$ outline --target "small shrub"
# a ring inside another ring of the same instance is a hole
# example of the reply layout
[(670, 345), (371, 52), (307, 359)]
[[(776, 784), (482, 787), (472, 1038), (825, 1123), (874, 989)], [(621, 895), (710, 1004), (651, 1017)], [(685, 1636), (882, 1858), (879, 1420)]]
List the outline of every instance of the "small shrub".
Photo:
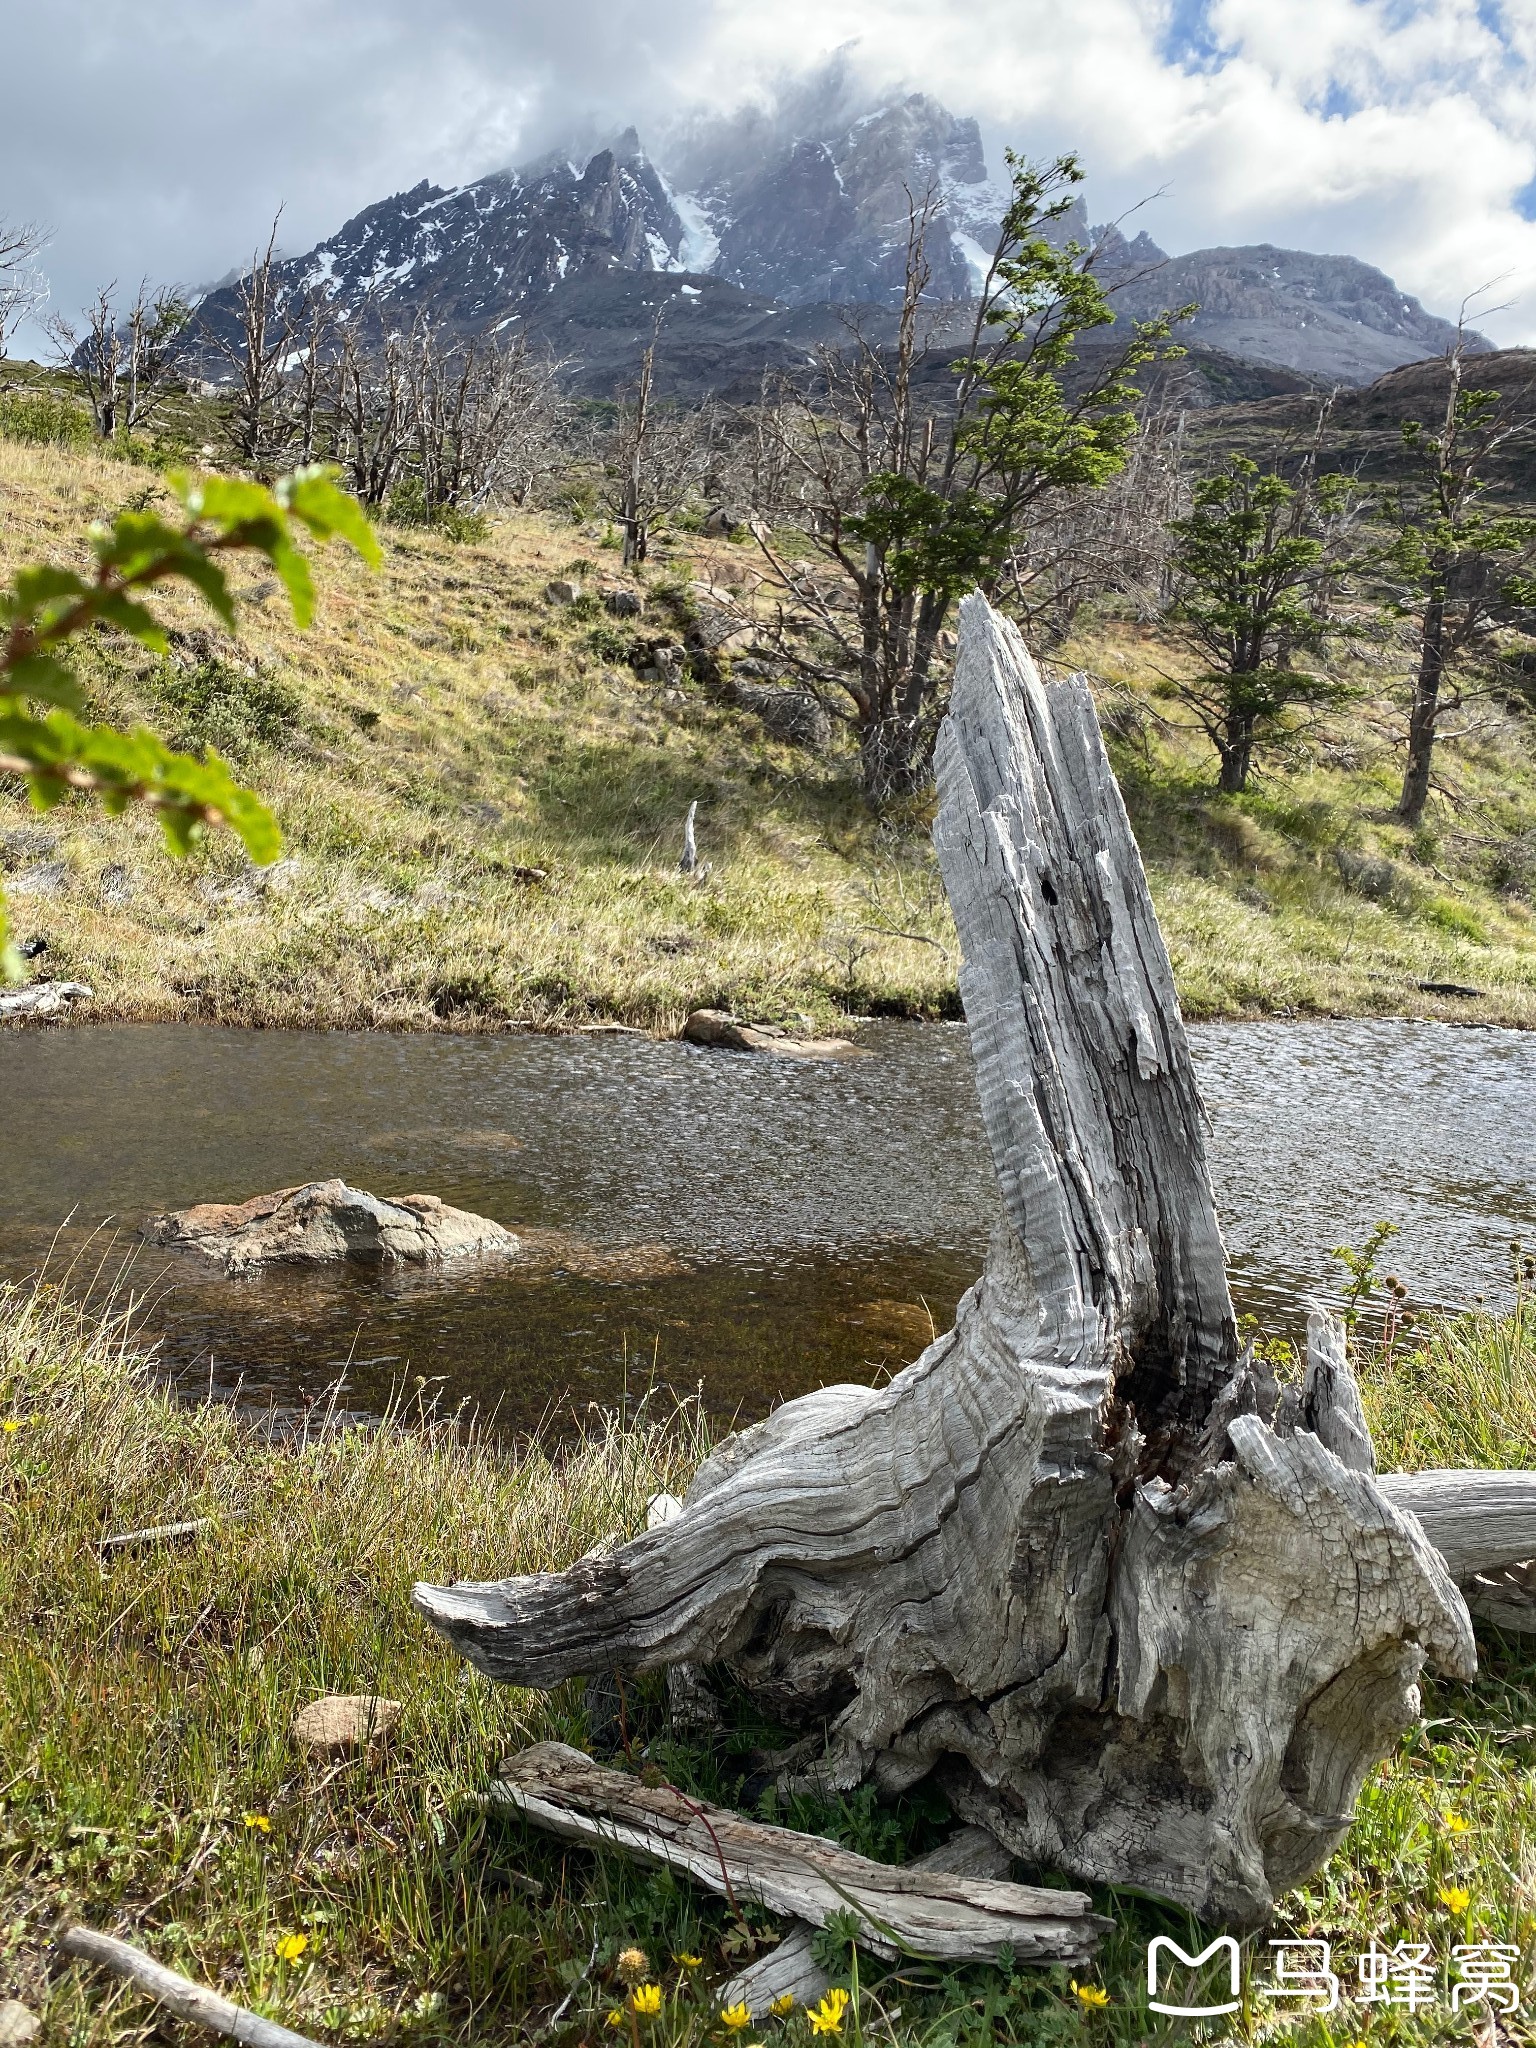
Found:
[(237, 667), (209, 651), (187, 666), (172, 660), (163, 665), (152, 683), (156, 697), (171, 721), (175, 745), (186, 748), (213, 748), (228, 759), (239, 760), (256, 747), (281, 748), (293, 739), (301, 723), (301, 698), (290, 685), (260, 670)]
[(1441, 896), (1430, 899), (1424, 906), (1423, 913), (1426, 920), (1451, 936), (1463, 938), (1477, 945), (1488, 945), (1488, 935), (1485, 925), (1471, 909), (1449, 897)]
[(52, 392), (15, 389), (0, 391), (0, 438), (26, 443), (81, 448), (89, 446), (95, 437), (91, 421), (82, 408), (67, 398)]
[(488, 540), (491, 530), (489, 518), (483, 511), (451, 505), (429, 505), (419, 480), (407, 477), (390, 495), (384, 518), (392, 525), (430, 530), (458, 544), (478, 544)]

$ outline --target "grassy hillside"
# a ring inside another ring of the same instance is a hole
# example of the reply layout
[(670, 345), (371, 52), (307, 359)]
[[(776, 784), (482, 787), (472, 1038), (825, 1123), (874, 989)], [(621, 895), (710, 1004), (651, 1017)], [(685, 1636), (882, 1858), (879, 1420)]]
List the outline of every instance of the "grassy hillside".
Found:
[[(680, 533), (647, 574), (640, 620), (610, 618), (590, 591), (622, 579), (598, 529), (548, 514), (511, 514), (473, 545), (415, 529), (385, 528), (386, 566), (374, 575), (338, 552), (321, 565), (322, 609), (313, 631), (295, 633), (273, 588), (248, 580), (241, 641), (211, 633), (188, 601), (172, 604), (181, 631), (171, 660), (102, 642), (89, 667), (98, 708), (227, 753), (275, 805), (289, 858), (265, 879), (218, 841), (181, 865), (163, 857), (150, 819), (105, 820), (75, 802), (39, 819), (13, 790), (0, 791), (0, 856), (19, 934), (46, 937), (45, 970), (95, 987), (91, 1016), (407, 1028), (567, 1027), (606, 1020), (670, 1031), (699, 1003), (826, 1026), (842, 1011), (941, 1014), (955, 1005), (954, 942), (920, 812), (877, 821), (860, 801), (847, 752), (819, 756), (772, 741), (752, 715), (717, 703), (683, 673), (645, 681), (646, 647), (682, 639), (693, 581), (741, 582), (754, 550)], [(1216, 799), (1210, 748), (1174, 724), (1162, 681), (1180, 657), (1148, 631), (1101, 616), (1058, 655), (1097, 674), (1106, 724), (1191, 1016), (1346, 1012), (1536, 1023), (1536, 720), (1485, 708), (1443, 757), (1446, 788), (1427, 831), (1410, 838), (1388, 821), (1398, 766), (1388, 704), (1405, 656), (1379, 655), (1361, 701), (1304, 740), (1244, 799)], [(158, 489), (156, 473), (84, 448), (0, 438), (0, 565), (76, 554), (86, 522)], [(683, 815), (697, 799), (703, 880), (677, 872)], [(547, 602), (547, 581), (574, 574), (590, 593), (576, 606)], [(1421, 983), (1453, 983), (1482, 993), (1438, 996)]]

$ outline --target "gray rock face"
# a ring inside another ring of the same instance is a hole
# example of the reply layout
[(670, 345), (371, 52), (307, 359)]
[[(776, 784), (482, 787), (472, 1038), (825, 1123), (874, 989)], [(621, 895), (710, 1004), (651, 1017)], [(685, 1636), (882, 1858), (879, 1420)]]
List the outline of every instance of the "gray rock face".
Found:
[[(562, 153), (449, 191), (426, 182), (367, 208), (314, 250), (280, 265), (279, 288), (298, 297), (322, 291), (336, 310), (399, 326), (426, 310), (437, 324), (469, 334), (516, 316), (562, 360), (578, 388), (604, 397), (629, 380), (663, 313), (657, 388), (690, 399), (710, 391), (749, 396), (765, 369), (803, 365), (809, 347), (846, 338), (840, 309), (861, 306), (872, 338), (883, 341), (903, 288), (909, 205), (931, 193), (940, 207), (927, 234), (928, 296), (938, 325), (974, 296), (996, 240), (1009, 192), (988, 176), (978, 125), (923, 93), (898, 94), (874, 106), (835, 63), (769, 111), (739, 110), (673, 134), (660, 169), (630, 128), (601, 149)], [(1216, 361), (1218, 388), (1235, 362), (1351, 386), (1442, 351), (1452, 330), (1367, 263), (1262, 246), (1206, 249), (1169, 259), (1144, 232), (1130, 242), (1114, 227), (1092, 231), (1079, 203), (1049, 232), (1095, 244), (1123, 317), (1140, 317), (1196, 299), (1201, 309), (1185, 336)], [(235, 291), (226, 285), (202, 301), (195, 368), (208, 377), (223, 375), (209, 338), (235, 331)], [(932, 345), (947, 350), (968, 331), (958, 313)], [(1229, 390), (1235, 400), (1267, 393)]]
[(1431, 314), (1378, 269), (1351, 256), (1320, 255), (1265, 245), (1203, 249), (1167, 259), (1144, 234), (1129, 244), (1112, 231), (1102, 231), (1100, 269), (1115, 289), (1115, 303), (1124, 315), (1141, 318), (1194, 301), (1200, 309), (1182, 333), (1201, 344), (1242, 360), (1293, 369), (1323, 382), (1362, 386), (1399, 366), (1442, 354), (1455, 338), (1455, 324)]
[(384, 1200), (335, 1178), (261, 1196), (241, 1204), (203, 1204), (146, 1218), (139, 1233), (150, 1242), (171, 1249), (193, 1251), (218, 1263), (232, 1274), (275, 1262), (318, 1262), (352, 1258), (431, 1262), (466, 1257), (508, 1257), (520, 1252), (519, 1239), (496, 1222), (447, 1206), (433, 1195), (410, 1194)]

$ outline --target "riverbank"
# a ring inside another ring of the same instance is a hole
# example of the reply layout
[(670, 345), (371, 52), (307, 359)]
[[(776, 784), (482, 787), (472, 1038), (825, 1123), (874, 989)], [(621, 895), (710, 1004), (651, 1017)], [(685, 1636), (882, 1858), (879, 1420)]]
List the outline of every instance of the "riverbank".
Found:
[[(740, 1959), (724, 1904), (617, 1858), (604, 1862), (483, 1811), (478, 1799), (499, 1757), (534, 1738), (586, 1739), (580, 1690), (539, 1697), (480, 1681), (419, 1623), (407, 1601), (412, 1579), (561, 1567), (603, 1535), (639, 1528), (651, 1492), (680, 1489), (706, 1444), (696, 1410), (633, 1418), (564, 1448), (503, 1451), (423, 1407), (419, 1381), (381, 1428), (349, 1428), (322, 1405), (274, 1430), (221, 1404), (178, 1406), (159, 1393), (121, 1322), (86, 1319), (51, 1294), (7, 1292), (0, 1301), (0, 1594), (17, 1623), (0, 1640), (0, 1991), (44, 2014), (47, 2039), (104, 2048), (148, 2017), (145, 2003), (50, 1951), (51, 1932), (73, 1918), (127, 1935), (173, 1967), (324, 2041), (528, 2042), (571, 1993), (558, 2041), (595, 2040), (617, 1998), (617, 1950), (638, 1942), (669, 1992), (657, 2043), (719, 2041), (710, 1990)], [(1481, 1630), (1482, 1672), (1472, 1686), (1429, 1686), (1425, 1717), (1365, 1788), (1355, 1829), (1268, 1935), (1330, 1933), (1337, 1942), (1514, 1940), (1528, 1970), (1536, 1937), (1536, 1748), (1528, 1708), (1533, 1642)], [(1536, 1459), (1536, 1333), (1528, 1297), (1515, 1316), (1438, 1318), (1366, 1365), (1366, 1392), (1383, 1465)], [(904, 1971), (899, 1986), (864, 1957), (863, 2040), (1115, 2044), (1184, 2040), (1143, 2006), (1144, 1942), (1167, 1918), (1131, 1899), (1104, 1898), (1120, 1925), (1095, 1974), (1111, 2003), (1085, 2007), (1059, 1972)], [(404, 1715), (390, 1743), (340, 1764), (304, 1759), (289, 1733), (296, 1710), (324, 1692), (370, 1692), (403, 1702)], [(746, 1763), (730, 1749), (710, 1756), (670, 1739), (660, 1685), (646, 1680), (630, 1696), (631, 1732), (679, 1783), (728, 1798)], [(885, 1810), (863, 1796), (794, 1819), (898, 1861), (935, 1822), (920, 1802)], [(102, 1536), (206, 1515), (217, 1527), (206, 1539), (101, 1556)], [(1328, 2038), (1256, 2000), (1243, 2036), (1318, 2046)], [(1399, 2022), (1403, 2044), (1446, 2040), (1444, 2013)], [(808, 2048), (803, 2016), (759, 2031)]]
[[(752, 547), (674, 533), (642, 582), (623, 578), (600, 530), (532, 512), (496, 520), (483, 543), (388, 527), (378, 575), (337, 554), (320, 563), (321, 613), (310, 634), (294, 633), (270, 584), (247, 584), (239, 642), (211, 633), (189, 601), (169, 601), (181, 633), (171, 660), (101, 643), (89, 668), (100, 710), (224, 752), (273, 804), (287, 838), (284, 863), (261, 876), (219, 839), (182, 864), (166, 860), (150, 818), (103, 819), (72, 800), (40, 819), (13, 793), (0, 793), (0, 862), (19, 935), (47, 941), (38, 969), (96, 990), (78, 1017), (418, 1030), (566, 1029), (608, 1021), (669, 1034), (699, 1005), (830, 1031), (846, 1014), (954, 1015), (956, 943), (919, 807), (877, 820), (859, 797), (848, 751), (793, 748), (648, 649), (684, 641), (700, 584), (738, 591), (756, 570)], [(1391, 666), (1243, 799), (1214, 796), (1210, 748), (1172, 723), (1161, 680), (1178, 655), (1146, 631), (1101, 617), (1058, 654), (1094, 672), (1111, 749), (1144, 852), (1187, 1015), (1198, 1018), (1274, 1015), (1417, 1016), (1536, 1025), (1536, 780), (1528, 713), (1480, 707), (1445, 759), (1431, 827), (1413, 836), (1392, 824)], [(0, 565), (75, 553), (87, 520), (156, 487), (155, 473), (85, 451), (0, 441)], [(684, 814), (697, 801), (700, 873), (678, 872)], [(610, 614), (594, 594), (601, 583), (644, 601), (639, 619)], [(551, 601), (548, 585), (575, 579), (578, 602)]]

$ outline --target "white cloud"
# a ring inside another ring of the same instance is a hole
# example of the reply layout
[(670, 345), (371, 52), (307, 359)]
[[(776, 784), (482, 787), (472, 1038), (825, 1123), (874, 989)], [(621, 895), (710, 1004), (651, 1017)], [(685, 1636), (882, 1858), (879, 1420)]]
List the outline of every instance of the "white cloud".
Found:
[(51, 7), (14, 10), (6, 32), (8, 72), (40, 84), (11, 98), (0, 138), (0, 211), (52, 222), (55, 299), (70, 307), (110, 276), (205, 281), (248, 254), (281, 201), (286, 246), (309, 246), (363, 205), (426, 176), (451, 183), (545, 146), (572, 123), (634, 121), (644, 135), (698, 98), (725, 105), (771, 85), (789, 51), (806, 67), (845, 43), (871, 79), (909, 82), (982, 119), (994, 154), (1004, 140), (1035, 154), (1075, 148), (1089, 167), (1092, 211), (1104, 218), (1165, 187), (1139, 218), (1169, 248), (1261, 240), (1354, 253), (1380, 265), (1441, 313), (1497, 276), (1509, 308), (1481, 323), (1503, 341), (1536, 340), (1536, 230), (1514, 203), (1536, 174), (1536, 0), (1077, 0), (976, 0), (940, 11), (928, 0), (703, 0), (440, 0), (430, 9), (399, 0), (164, 0), (152, 10), (107, 0), (53, 0)]

